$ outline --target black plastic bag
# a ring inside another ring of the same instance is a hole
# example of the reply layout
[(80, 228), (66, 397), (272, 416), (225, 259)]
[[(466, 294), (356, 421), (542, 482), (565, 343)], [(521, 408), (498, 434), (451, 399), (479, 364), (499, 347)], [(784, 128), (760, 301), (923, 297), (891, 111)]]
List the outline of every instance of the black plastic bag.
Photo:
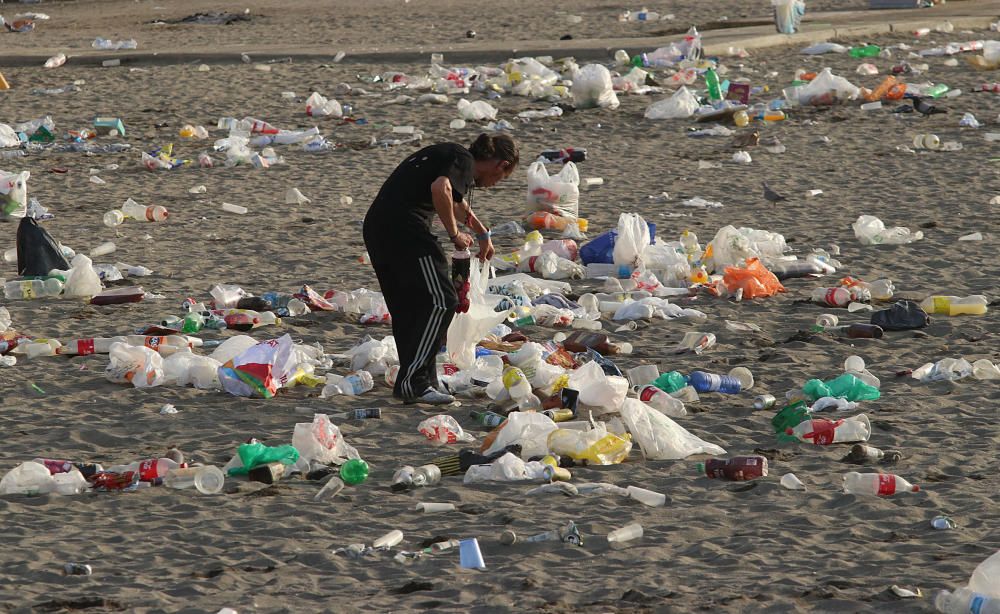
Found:
[(885, 330), (896, 331), (916, 329), (928, 326), (930, 319), (929, 315), (915, 302), (901, 299), (888, 309), (873, 313), (871, 317), (871, 324), (879, 326)]
[(16, 242), (18, 274), (22, 276), (46, 276), (52, 269), (68, 270), (70, 265), (63, 255), (59, 245), (46, 230), (41, 227), (34, 218), (23, 217), (18, 228)]

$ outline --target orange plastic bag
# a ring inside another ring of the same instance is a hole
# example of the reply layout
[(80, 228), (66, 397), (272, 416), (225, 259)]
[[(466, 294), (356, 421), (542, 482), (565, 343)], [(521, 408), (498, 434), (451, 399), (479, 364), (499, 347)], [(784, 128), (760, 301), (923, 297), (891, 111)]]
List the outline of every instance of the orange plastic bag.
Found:
[(744, 299), (749, 299), (773, 296), (777, 293), (786, 291), (784, 287), (773, 273), (762, 264), (758, 258), (747, 259), (745, 268), (741, 267), (729, 266), (725, 268), (723, 282), (730, 292), (734, 292), (738, 289), (742, 289)]

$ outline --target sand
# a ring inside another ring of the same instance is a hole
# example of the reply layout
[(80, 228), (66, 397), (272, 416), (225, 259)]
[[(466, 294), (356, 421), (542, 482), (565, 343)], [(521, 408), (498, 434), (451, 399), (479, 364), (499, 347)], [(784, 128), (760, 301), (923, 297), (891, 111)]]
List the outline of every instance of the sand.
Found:
[[(282, 445), (310, 414), (381, 405), (383, 420), (340, 424), (345, 436), (373, 466), (371, 478), (327, 503), (312, 502), (317, 485), (294, 477), (264, 489), (232, 479), (220, 497), (157, 488), (119, 495), (0, 497), (4, 552), (0, 556), (0, 602), (11, 611), (216, 611), (225, 605), (241, 612), (396, 611), (929, 612), (935, 590), (964, 584), (974, 567), (998, 548), (996, 383), (971, 380), (927, 385), (894, 373), (945, 357), (999, 358), (994, 311), (983, 317), (937, 318), (923, 331), (892, 333), (877, 342), (802, 334), (825, 309), (804, 302), (825, 280), (790, 280), (786, 295), (738, 304), (702, 296), (689, 303), (709, 314), (708, 322), (660, 321), (614, 338), (633, 342), (636, 352), (618, 363), (623, 369), (647, 362), (683, 372), (749, 366), (758, 382), (751, 394), (703, 396), (678, 423), (735, 455), (768, 449), (772, 475), (754, 483), (723, 483), (695, 475), (696, 456), (680, 461), (644, 462), (636, 449), (624, 465), (573, 469), (574, 480), (638, 485), (667, 494), (667, 506), (653, 509), (617, 497), (524, 496), (531, 484), (464, 485), (454, 476), (435, 487), (394, 495), (387, 487), (396, 467), (426, 462), (443, 453), (417, 433), (420, 411), (396, 405), (383, 385), (359, 399), (319, 399), (315, 390), (295, 387), (266, 402), (187, 388), (134, 389), (104, 380), (105, 357), (24, 359), (0, 372), (1, 471), (40, 455), (114, 464), (156, 455), (176, 444), (192, 461), (223, 465), (247, 437)], [(244, 65), (214, 65), (208, 73), (189, 65), (128, 68), (3, 69), (15, 90), (0, 94), (0, 121), (11, 123), (50, 113), (60, 131), (87, 126), (94, 115), (121, 116), (136, 153), (108, 155), (45, 154), (0, 168), (31, 170), (30, 192), (57, 216), (44, 226), (59, 240), (81, 251), (113, 239), (119, 252), (97, 260), (145, 265), (156, 272), (139, 283), (167, 298), (128, 306), (92, 307), (70, 300), (2, 301), (23, 333), (61, 339), (122, 334), (177, 313), (184, 297), (207, 299), (211, 283), (238, 283), (250, 291), (377, 287), (371, 268), (356, 262), (363, 249), (359, 222), (383, 179), (412, 147), (307, 154), (294, 147), (279, 148), (287, 163), (263, 171), (245, 167), (149, 172), (139, 166), (139, 150), (171, 142), (188, 158), (211, 147), (211, 141), (182, 142), (176, 130), (188, 121), (213, 127), (218, 117), (253, 115), (286, 129), (317, 125), (335, 143), (386, 135), (391, 125), (419, 125), (427, 141), (472, 141), (478, 129), (450, 130), (455, 106), (384, 106), (390, 95), (344, 97), (371, 122), (366, 127), (311, 120), (282, 91), (330, 93), (339, 81), (363, 86), (356, 77), (391, 70), (420, 74), (426, 65), (313, 64), (276, 64), (268, 74)], [(930, 57), (928, 77), (966, 92), (941, 103), (950, 113), (927, 118), (845, 107), (795, 111), (786, 122), (759, 126), (762, 137), (778, 136), (788, 151), (778, 156), (752, 147), (750, 166), (732, 164), (731, 138), (687, 138), (692, 121), (645, 121), (643, 111), (657, 97), (623, 96), (620, 109), (581, 111), (558, 120), (516, 125), (525, 161), (552, 145), (588, 148), (581, 175), (605, 178), (604, 186), (582, 193), (581, 210), (594, 230), (613, 227), (621, 211), (638, 211), (668, 238), (690, 228), (705, 242), (726, 223), (781, 232), (800, 255), (813, 247), (841, 246), (842, 275), (893, 279), (901, 297), (920, 298), (932, 293), (997, 295), (994, 147), (982, 134), (996, 129), (997, 94), (969, 92), (995, 74), (974, 72), (960, 56), (957, 68)], [(880, 500), (841, 493), (844, 445), (825, 448), (776, 442), (769, 422), (774, 411), (751, 409), (754, 393), (781, 395), (812, 377), (834, 377), (850, 354), (862, 355), (882, 382), (882, 400), (862, 404), (875, 429), (870, 444), (905, 455), (890, 470), (922, 486), (921, 492)], [(100, 2), (94, 7), (122, 12), (115, 20), (85, 15), (91, 4), (10, 5), (48, 12), (54, 19), (29, 35), (0, 35), (6, 50), (82, 45), (98, 34), (183, 44), (238, 41), (241, 26), (156, 28), (140, 24), (157, 15), (181, 16), (207, 7), (190, 1), (157, 13), (150, 3)], [(288, 9), (257, 3), (277, 27), (253, 31), (264, 37), (308, 36), (326, 22), (336, 24), (330, 37), (411, 41), (421, 34), (375, 17), (387, 2), (365, 3), (367, 18), (328, 8), (297, 30), (306, 2)], [(332, 550), (399, 528), (408, 551), (432, 536), (479, 537), (487, 571), (461, 570), (455, 553), (398, 564), (389, 553), (353, 560)], [(830, 67), (856, 84), (872, 86), (879, 78), (854, 75), (858, 61), (842, 56), (805, 57), (795, 48), (774, 48), (724, 62), (777, 94), (799, 68)], [(342, 353), (364, 335), (388, 335), (388, 327), (362, 327), (344, 315), (319, 313), (255, 331), (260, 339), (283, 334)], [(432, 19), (431, 7), (467, 15), (467, 4), (415, 2), (405, 5), (438, 37), (470, 28), (505, 37), (500, 10), (471, 19)], [(861, 213), (925, 232), (924, 240), (905, 246), (862, 247), (849, 226)], [(522, 214), (526, 181), (523, 169), (501, 186), (478, 194), (475, 205), (494, 226)], [(101, 215), (128, 198), (169, 208), (170, 221), (158, 224), (125, 223), (117, 232), (101, 225)], [(586, 543), (499, 544), (504, 529), (530, 536), (573, 519)], [(626, 33), (613, 16), (623, 5), (595, 0), (557, 9), (584, 15), (592, 32)], [(690, 329), (714, 332), (720, 343), (703, 355), (672, 356), (668, 351)], [(943, 153), (900, 151), (926, 131), (964, 144), (962, 151)], [(624, 548), (610, 548), (603, 535), (630, 522), (642, 523), (646, 535)], [(658, 3), (690, 21), (710, 18), (707, 3)], [(411, 511), (416, 501), (455, 502), (461, 511), (433, 516)], [(562, 32), (541, 3), (512, 3), (538, 12), (538, 34)], [(504, 118), (545, 104), (506, 96), (497, 103)], [(84, 79), (81, 91), (44, 98), (30, 88), (59, 86)], [(725, 203), (722, 210), (683, 209), (679, 201), (696, 196)], [(449, 412), (481, 439), (467, 412), (484, 404), (468, 401)], [(282, 194), (295, 185), (314, 201), (310, 205), (284, 206)], [(921, 38), (920, 46), (989, 36), (979, 32)], [(92, 576), (62, 576), (63, 562), (91, 563)], [(806, 492), (783, 490), (777, 479), (791, 471), (806, 484)], [(901, 601), (888, 590), (894, 584), (921, 590), (924, 598)], [(940, 513), (953, 517), (959, 529), (936, 532), (928, 522)], [(773, 205), (761, 197), (761, 179), (790, 199)], [(726, 319), (757, 324), (763, 333), (730, 333)], [(724, 2), (734, 16), (763, 17), (767, 11)], [(985, 126), (977, 130), (958, 127), (962, 112), (972, 112)], [(249, 207), (243, 218), (220, 211), (222, 201)], [(986, 235), (982, 243), (956, 243), (957, 237), (976, 231)], [(5, 224), (4, 250), (14, 245), (14, 224)], [(98, 169), (107, 186), (88, 184), (89, 169)], [(876, 43), (916, 43), (911, 37), (885, 36)], [(720, 169), (698, 170), (698, 160), (721, 161)], [(554, 331), (537, 327), (531, 336), (548, 340)], [(180, 413), (160, 415), (164, 403), (174, 403)], [(14, 266), (2, 263), (0, 277), (14, 277)], [(868, 319), (838, 311), (849, 323)], [(874, 62), (885, 72), (897, 59)], [(666, 204), (647, 198), (667, 191)], [(517, 246), (503, 238), (499, 252)]]

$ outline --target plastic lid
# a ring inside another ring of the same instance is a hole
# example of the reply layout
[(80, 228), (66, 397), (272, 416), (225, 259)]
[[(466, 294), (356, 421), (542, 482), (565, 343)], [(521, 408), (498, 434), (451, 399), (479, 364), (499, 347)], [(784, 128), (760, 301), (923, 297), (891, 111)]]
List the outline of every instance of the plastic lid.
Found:
[(205, 467), (197, 472), (195, 476), (194, 483), (197, 490), (203, 494), (215, 494), (221, 491), (224, 485), (225, 475), (218, 467), (209, 465)]

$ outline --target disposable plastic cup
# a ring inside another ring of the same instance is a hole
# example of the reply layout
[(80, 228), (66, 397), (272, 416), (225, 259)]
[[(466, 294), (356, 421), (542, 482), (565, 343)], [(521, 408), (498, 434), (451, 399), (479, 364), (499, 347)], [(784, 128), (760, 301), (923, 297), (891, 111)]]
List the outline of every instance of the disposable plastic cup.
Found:
[(844, 367), (845, 372), (862, 372), (865, 368), (865, 363), (864, 359), (856, 355), (852, 355), (845, 360)]
[(630, 369), (626, 372), (627, 378), (632, 386), (640, 386), (648, 384), (658, 378), (660, 374), (657, 365), (641, 365)]
[(485, 565), (478, 542), (476, 538), (460, 540), (460, 566), (464, 568), (475, 569), (485, 569)]
[(208, 465), (201, 469), (195, 474), (194, 481), (195, 488), (202, 494), (215, 494), (220, 492), (223, 488), (225, 480), (225, 475), (221, 469), (215, 466)]
[(615, 530), (606, 535), (609, 543), (620, 543), (629, 541), (643, 537), (643, 528), (639, 523), (634, 523)]
[(345, 488), (345, 483), (338, 477), (332, 476), (316, 494), (314, 497), (314, 501), (324, 501), (332, 498)]
[(630, 497), (648, 506), (655, 507), (666, 505), (666, 495), (638, 487), (630, 485), (627, 489)]
[(742, 390), (744, 391), (752, 389), (755, 383), (752, 372), (747, 367), (736, 367), (729, 371), (729, 376), (736, 378), (740, 382)]
[(816, 324), (819, 326), (826, 328), (837, 326), (839, 323), (839, 317), (834, 314), (822, 314), (817, 317)]
[(223, 211), (234, 213), (242, 215), (248, 213), (248, 208), (229, 203), (223, 203), (221, 207)]
[(922, 143), (923, 147), (930, 150), (935, 150), (940, 148), (941, 142), (938, 136), (933, 134), (928, 134), (923, 136)]
[(373, 547), (376, 549), (386, 548), (385, 549), (391, 548), (402, 542), (403, 538), (403, 533), (399, 530), (392, 530), (373, 542)]
[(101, 244), (92, 249), (89, 254), (92, 257), (97, 257), (105, 255), (110, 254), (116, 251), (116, 247), (115, 243), (109, 241)]
[(420, 502), (415, 505), (415, 511), (421, 511), (425, 513), (437, 513), (454, 511), (456, 508), (454, 504), (450, 503), (428, 502)]

